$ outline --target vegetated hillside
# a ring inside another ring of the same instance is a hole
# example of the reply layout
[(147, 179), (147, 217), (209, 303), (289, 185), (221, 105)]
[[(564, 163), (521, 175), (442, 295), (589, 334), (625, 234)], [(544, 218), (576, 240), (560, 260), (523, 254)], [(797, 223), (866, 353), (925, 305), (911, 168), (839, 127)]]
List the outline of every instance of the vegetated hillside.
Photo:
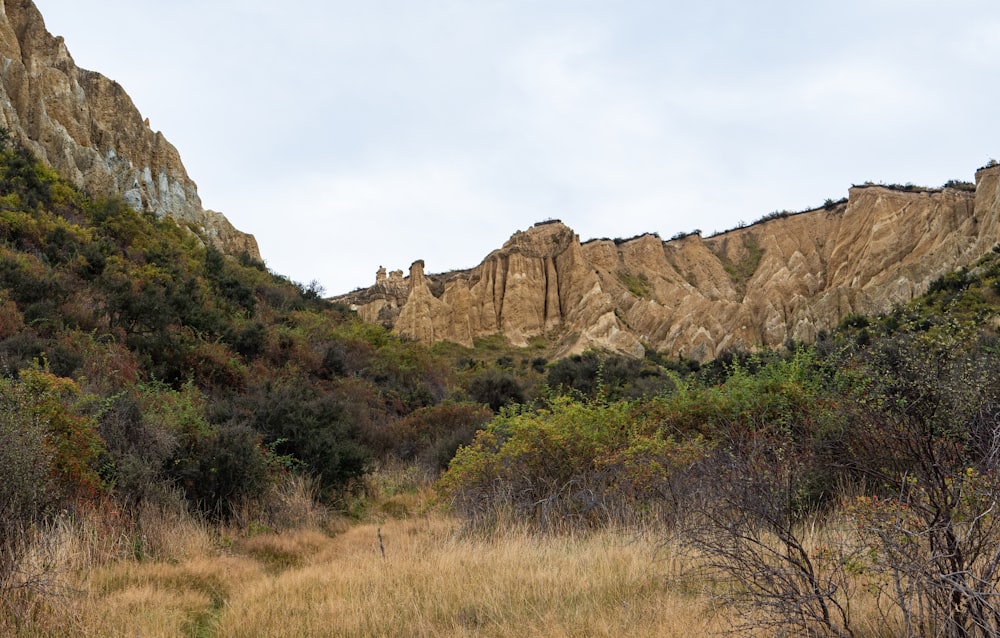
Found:
[(167, 216), (197, 227), (207, 240), (229, 254), (247, 253), (260, 259), (255, 237), (239, 231), (220, 213), (203, 209), (195, 182), (188, 176), (176, 148), (144, 119), (122, 86), (97, 72), (81, 69), (76, 65), (63, 39), (48, 32), (41, 14), (32, 0), (0, 1), (0, 124), (17, 140), (65, 178), (95, 197), (119, 196), (132, 209)]
[[(811, 343), (789, 340), (786, 351), (728, 352), (706, 363), (648, 353), (643, 359), (586, 352), (553, 361), (544, 338), (516, 348), (498, 335), (474, 341), (474, 348), (442, 342), (431, 347), (398, 336), (322, 299), (320, 290), (275, 276), (251, 256), (231, 257), (206, 244), (196, 229), (135, 211), (118, 199), (92, 200), (0, 135), (0, 431), (0, 546), (0, 630), (12, 627), (5, 614), (23, 614), (25, 599), (48, 592), (32, 561), (47, 523), (70, 516), (98, 522), (90, 537), (125, 538), (139, 557), (148, 543), (143, 512), (151, 507), (199, 513), (210, 521), (257, 512), (269, 523), (292, 516), (271, 488), (291, 475), (314, 477), (317, 497), (332, 503), (351, 490), (375, 460), (395, 457), (433, 472), (449, 466), (439, 485), (442, 496), (471, 526), (491, 529), (508, 522), (549, 531), (656, 523), (705, 556), (711, 582), (734, 583), (725, 596), (751, 612), (741, 617), (762, 626), (838, 634), (860, 631), (848, 611), (858, 591), (875, 597), (891, 634), (993, 635), (1000, 629), (992, 606), (1000, 587), (994, 554), (1000, 542), (997, 423), (1000, 418), (1000, 350), (996, 333), (1000, 293), (1000, 249), (930, 282), (927, 294), (878, 316), (850, 314)], [(648, 285), (639, 277), (620, 280), (641, 295)]]
[(583, 241), (568, 227), (553, 219), (518, 233), (475, 268), (442, 275), (427, 275), (423, 261), (415, 262), (407, 279), (398, 270), (389, 277), (380, 274), (375, 286), (337, 298), (353, 306), (362, 317), (428, 343), (443, 339), (471, 346), (477, 338), (500, 333), (518, 346), (542, 336), (558, 346), (557, 357), (597, 348), (640, 358), (647, 351), (706, 362), (730, 350), (780, 346), (788, 341), (813, 341), (820, 331), (828, 331), (849, 314), (882, 312), (921, 294), (934, 279), (974, 260), (1000, 238), (1000, 165), (978, 170), (975, 185), (953, 181), (938, 189), (866, 184), (850, 188), (849, 198), (807, 212), (772, 214), (753, 224), (703, 239), (699, 230), (664, 241), (652, 233), (625, 240)]
[[(20, 147), (6, 146), (0, 152), (0, 372), (6, 380), (3, 408), (9, 417), (37, 399), (72, 422), (72, 431), (54, 432), (44, 418), (34, 425), (41, 438), (23, 440), (38, 463), (57, 462), (51, 485), (28, 500), (36, 512), (77, 499), (109, 495), (126, 505), (167, 498), (179, 487), (191, 508), (225, 517), (236, 503), (262, 496), (272, 481), (290, 471), (318, 477), (324, 498), (333, 498), (365, 472), (371, 460), (393, 450), (410, 457), (431, 448), (441, 422), (452, 449), (490, 414), (477, 403), (461, 403), (468, 394), (458, 383), (473, 380), (484, 368), (454, 372), (451, 360), (358, 319), (321, 299), (320, 290), (283, 279), (249, 256), (232, 257), (205, 243), (190, 227), (136, 212), (118, 199), (91, 201)], [(22, 463), (16, 455), (2, 463)]]

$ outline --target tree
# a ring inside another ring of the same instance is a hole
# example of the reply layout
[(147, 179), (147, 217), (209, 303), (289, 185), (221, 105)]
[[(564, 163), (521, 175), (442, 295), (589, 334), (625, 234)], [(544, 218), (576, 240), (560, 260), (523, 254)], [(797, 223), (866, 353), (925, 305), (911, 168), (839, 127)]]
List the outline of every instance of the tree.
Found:
[(877, 559), (866, 566), (879, 582), (878, 594), (902, 611), (905, 635), (936, 635), (950, 637), (1000, 635), (1000, 492), (997, 488), (1000, 453), (1000, 356), (995, 343), (983, 343), (967, 332), (942, 330), (921, 335), (898, 335), (864, 352), (845, 373), (845, 387), (853, 396), (854, 412), (849, 433), (850, 471), (871, 488), (871, 493), (857, 500), (854, 510), (862, 542), (878, 548)]
[(697, 465), (691, 480), (697, 487), (687, 502), (688, 513), (682, 520), (682, 540), (704, 558), (705, 577), (732, 582), (719, 596), (739, 610), (738, 630), (766, 629), (803, 635), (853, 636), (850, 611), (852, 549), (841, 547), (834, 541), (836, 525), (816, 526), (807, 524), (825, 514), (830, 498), (830, 483), (834, 481), (823, 458), (839, 433), (838, 411), (817, 376), (810, 353), (800, 351), (792, 361), (774, 361), (753, 375), (735, 364), (723, 386), (702, 395), (702, 414), (718, 447)]

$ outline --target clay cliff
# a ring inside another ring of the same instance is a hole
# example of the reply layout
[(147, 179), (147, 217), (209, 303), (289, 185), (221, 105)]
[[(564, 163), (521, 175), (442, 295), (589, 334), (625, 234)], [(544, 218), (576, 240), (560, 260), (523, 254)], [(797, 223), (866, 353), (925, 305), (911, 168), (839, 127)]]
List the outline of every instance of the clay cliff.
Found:
[(361, 317), (426, 342), (447, 340), (470, 346), (476, 338), (501, 333), (518, 346), (542, 335), (559, 343), (559, 356), (597, 348), (641, 357), (647, 347), (662, 353), (704, 361), (729, 350), (782, 345), (790, 340), (811, 341), (852, 313), (879, 313), (922, 294), (934, 279), (976, 260), (1000, 241), (1000, 166), (977, 171), (975, 188), (912, 189), (870, 185), (851, 187), (847, 201), (810, 211), (780, 216), (707, 238), (695, 234), (667, 241), (650, 234), (627, 240), (596, 240), (583, 243), (571, 229), (557, 221), (544, 222), (517, 234), (472, 270), (435, 275), (424, 274), (424, 261), (415, 262), (406, 278), (398, 270), (389, 277), (381, 270), (375, 286), (337, 298), (355, 308)]
[(259, 249), (253, 236), (236, 230), (222, 214), (203, 209), (195, 183), (188, 177), (178, 153), (159, 131), (152, 131), (120, 84), (97, 73), (77, 68), (62, 38), (48, 33), (42, 17), (31, 0), (0, 0), (0, 124), (8, 129), (13, 139), (93, 196), (120, 195), (134, 209), (170, 217), (195, 229), (202, 236), (230, 254), (248, 253), (259, 260)]

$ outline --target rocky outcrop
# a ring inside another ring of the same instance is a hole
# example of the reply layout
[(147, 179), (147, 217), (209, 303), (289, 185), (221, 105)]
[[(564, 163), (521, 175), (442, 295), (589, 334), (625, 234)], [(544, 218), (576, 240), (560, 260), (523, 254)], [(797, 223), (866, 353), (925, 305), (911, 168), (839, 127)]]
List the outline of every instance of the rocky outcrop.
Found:
[(176, 149), (158, 132), (152, 131), (120, 84), (97, 73), (77, 68), (62, 38), (53, 36), (46, 30), (43, 18), (31, 0), (0, 0), (0, 123), (11, 132), (11, 136), (68, 179), (94, 196), (120, 195), (132, 208), (166, 216), (188, 225), (229, 254), (246, 252), (259, 260), (259, 251), (254, 237), (236, 230), (222, 214), (203, 209), (195, 183), (188, 177)]
[(671, 355), (706, 361), (729, 349), (779, 346), (790, 340), (811, 341), (852, 313), (878, 313), (922, 294), (934, 279), (976, 260), (1000, 241), (1000, 166), (979, 170), (975, 188), (905, 189), (871, 185), (853, 187), (845, 204), (778, 217), (704, 239), (696, 234), (668, 241), (649, 234), (626, 241), (597, 240), (581, 243), (574, 231), (559, 222), (544, 222), (516, 235), (472, 270), (427, 276), (422, 260), (393, 288), (376, 286), (337, 299), (352, 304), (363, 318), (383, 323), (422, 341), (448, 340), (471, 346), (475, 338), (501, 333), (518, 346), (542, 335), (557, 340), (562, 356), (594, 347), (641, 357), (647, 347)]

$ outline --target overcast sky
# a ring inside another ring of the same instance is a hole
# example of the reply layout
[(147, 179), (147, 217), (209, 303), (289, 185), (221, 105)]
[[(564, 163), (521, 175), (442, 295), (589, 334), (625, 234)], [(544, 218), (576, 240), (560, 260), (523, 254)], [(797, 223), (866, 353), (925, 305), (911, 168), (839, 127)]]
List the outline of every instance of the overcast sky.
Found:
[(207, 209), (221, 210), (240, 229), (255, 234), (269, 268), (302, 283), (318, 280), (330, 295), (372, 284), (378, 266), (403, 270), (423, 258), (430, 273), (474, 266), (516, 231), (548, 218), (562, 219), (585, 239), (657, 232), (665, 239), (683, 230), (723, 231), (776, 210), (802, 210), (845, 195), (850, 184), (868, 181), (939, 186), (949, 179), (972, 180), (975, 170), (1000, 153), (1000, 3), (995, 0), (839, 0), (835, 1), (699, 0), (350, 0), (35, 0), (50, 31), (63, 37), (78, 66), (100, 72), (123, 85), (145, 117), (177, 147)]

